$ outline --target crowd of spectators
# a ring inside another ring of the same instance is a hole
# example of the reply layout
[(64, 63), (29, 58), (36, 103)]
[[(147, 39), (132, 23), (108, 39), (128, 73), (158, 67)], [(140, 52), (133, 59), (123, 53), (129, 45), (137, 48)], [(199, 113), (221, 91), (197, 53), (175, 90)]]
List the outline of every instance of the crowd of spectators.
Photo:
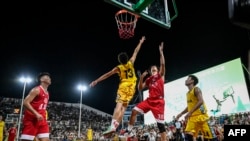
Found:
[[(70, 103), (54, 102), (50, 102), (48, 106), (48, 121), (50, 125), (51, 136), (50, 134), (51, 141), (71, 141), (76, 140), (78, 136), (79, 120), (79, 104)], [(92, 108), (85, 105), (82, 107), (80, 135), (83, 140), (87, 140), (86, 139), (87, 128), (91, 128), (93, 132), (93, 140), (98, 141), (106, 139), (102, 135), (102, 133), (109, 125), (111, 119), (111, 115), (97, 110)], [(249, 125), (250, 121), (250, 112), (243, 112), (245, 113), (224, 114), (217, 116), (211, 116), (209, 121), (218, 137), (219, 141), (223, 141), (223, 127), (225, 124), (242, 125)], [(21, 100), (13, 98), (0, 98), (0, 113), (4, 116), (7, 129), (12, 122), (18, 122), (18, 119), (20, 110)], [(130, 134), (130, 140), (149, 141), (153, 140), (158, 141), (160, 136), (156, 124), (146, 125), (142, 124), (135, 127)], [(185, 141), (185, 137), (183, 132), (183, 128), (185, 125), (185, 121), (180, 121), (181, 125), (181, 128), (177, 130), (176, 125), (174, 120), (165, 124), (169, 141), (175, 141), (177, 134), (181, 135), (182, 141)], [(127, 135), (124, 135), (124, 130), (126, 127), (126, 121), (119, 129), (116, 135), (113, 140), (127, 140)], [(197, 140), (202, 140), (202, 133), (199, 137)]]

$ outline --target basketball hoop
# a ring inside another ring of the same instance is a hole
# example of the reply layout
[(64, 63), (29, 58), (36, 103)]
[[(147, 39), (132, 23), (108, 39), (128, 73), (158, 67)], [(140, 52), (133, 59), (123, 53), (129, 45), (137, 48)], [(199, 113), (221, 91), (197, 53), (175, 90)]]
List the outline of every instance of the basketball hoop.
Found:
[(115, 18), (116, 20), (119, 33), (120, 38), (124, 39), (128, 39), (134, 36), (134, 32), (138, 18), (139, 16), (130, 12), (126, 10), (121, 10), (119, 11), (115, 14)]

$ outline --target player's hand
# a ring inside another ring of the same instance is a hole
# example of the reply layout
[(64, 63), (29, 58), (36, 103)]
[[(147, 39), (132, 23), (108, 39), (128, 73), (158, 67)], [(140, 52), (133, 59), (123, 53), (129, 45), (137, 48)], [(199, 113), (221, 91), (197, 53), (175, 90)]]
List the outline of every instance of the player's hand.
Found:
[(185, 120), (188, 120), (191, 115), (190, 111), (189, 113), (188, 111), (187, 114), (185, 116)]
[(92, 87), (94, 87), (97, 83), (97, 81), (92, 81), (89, 86)]
[(175, 119), (178, 120), (179, 120), (179, 118), (183, 115), (179, 114), (178, 114)]
[(143, 43), (145, 40), (146, 39), (145, 36), (142, 36), (141, 41), (140, 39), (140, 43)]
[(159, 45), (159, 51), (162, 52), (163, 52), (163, 50), (164, 42), (160, 42), (162, 43)]
[(36, 117), (38, 121), (42, 121), (44, 119), (42, 115), (38, 113), (36, 116)]
[(148, 74), (148, 73), (147, 69), (146, 72), (145, 70), (141, 76), (144, 77)]

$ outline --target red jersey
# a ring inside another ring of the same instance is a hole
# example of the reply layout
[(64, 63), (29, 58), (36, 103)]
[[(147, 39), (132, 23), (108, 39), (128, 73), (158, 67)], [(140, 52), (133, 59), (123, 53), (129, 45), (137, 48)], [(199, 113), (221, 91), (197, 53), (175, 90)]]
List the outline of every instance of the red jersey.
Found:
[(11, 127), (8, 132), (9, 133), (8, 140), (9, 141), (15, 141), (16, 136), (17, 132), (17, 131), (16, 127)]
[[(36, 96), (31, 103), (30, 103), (33, 108), (46, 119), (46, 109), (48, 104), (49, 98), (49, 93), (46, 93), (42, 87), (43, 86), (38, 86), (40, 91), (39, 95)], [(29, 116), (34, 117), (33, 113), (29, 112), (31, 111), (25, 110), (25, 116)]]
[(146, 81), (146, 85), (148, 86), (149, 92), (149, 98), (157, 98), (162, 97), (163, 99), (164, 95), (164, 80), (163, 80), (161, 75), (158, 73), (155, 75), (153, 75), (147, 78)]

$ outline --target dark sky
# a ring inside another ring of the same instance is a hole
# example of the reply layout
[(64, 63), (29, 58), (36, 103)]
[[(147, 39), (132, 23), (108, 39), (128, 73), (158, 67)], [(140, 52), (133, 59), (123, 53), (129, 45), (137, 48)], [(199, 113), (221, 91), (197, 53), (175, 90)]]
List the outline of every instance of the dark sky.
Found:
[[(228, 17), (228, 9), (227, 0), (221, 0), (212, 2), (208, 2), (196, 0), (189, 1), (183, 0), (176, 0), (178, 12), (178, 17), (172, 21), (170, 29), (165, 29), (139, 17), (135, 31), (135, 35), (132, 39), (124, 40), (119, 38), (116, 22), (114, 16), (116, 12), (121, 9), (101, 0), (91, 0), (87, 1), (68, 1), (56, 4), (28, 4), (20, 3), (1, 5), (1, 32), (0, 30), (1, 37), (0, 41), (1, 49), (1, 69), (0, 96), (22, 98), (23, 84), (17, 81), (20, 76), (25, 75), (35, 78), (40, 72), (47, 71), (51, 73), (52, 77), (52, 85), (48, 88), (51, 94), (50, 101), (72, 102), (77, 103), (80, 98), (80, 91), (76, 89), (78, 83), (82, 83), (87, 85), (104, 73), (110, 70), (118, 64), (117, 55), (119, 52), (124, 51), (131, 55), (140, 38), (145, 35), (146, 39), (137, 57), (135, 64), (135, 69), (143, 71), (153, 64), (159, 64), (159, 55), (158, 47), (161, 41), (165, 41), (165, 46), (164, 51), (166, 59), (166, 79), (168, 82), (198, 71), (217, 65), (236, 58), (241, 57), (244, 65), (247, 66), (247, 53), (250, 47), (250, 39), (249, 30), (235, 25), (231, 23)], [(116, 96), (116, 91), (118, 83), (118, 76), (113, 76), (108, 79), (100, 83), (95, 87), (87, 90), (83, 95), (83, 103), (87, 105), (103, 111), (112, 114), (115, 105), (114, 100)], [(26, 87), (26, 94), (36, 84), (33, 82)]]

